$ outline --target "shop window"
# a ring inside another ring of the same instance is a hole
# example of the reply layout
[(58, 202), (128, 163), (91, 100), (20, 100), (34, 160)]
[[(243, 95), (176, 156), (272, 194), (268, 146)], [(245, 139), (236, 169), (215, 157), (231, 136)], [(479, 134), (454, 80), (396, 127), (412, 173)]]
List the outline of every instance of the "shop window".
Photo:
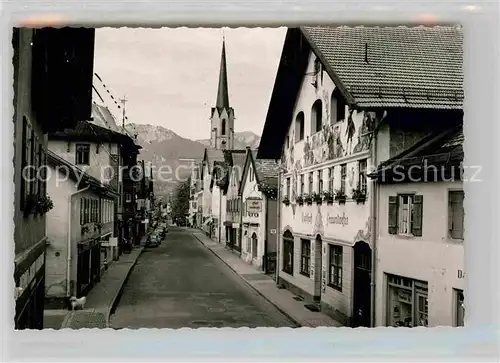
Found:
[(286, 231), (283, 236), (283, 272), (288, 274), (293, 275), (294, 253), (294, 240), (293, 236), (290, 231)]
[(304, 138), (304, 114), (303, 112), (299, 112), (296, 117), (295, 124), (295, 141), (298, 142), (303, 140)]
[(387, 304), (388, 310), (387, 320), (387, 325), (393, 327), (407, 327), (428, 326), (428, 286), (427, 282), (419, 281), (404, 277), (392, 275), (387, 275), (388, 291), (388, 300)]
[(366, 193), (367, 189), (367, 177), (366, 173), (367, 167), (367, 161), (368, 160), (364, 159), (358, 162), (358, 168), (359, 172), (358, 177), (358, 187), (362, 192)]
[(328, 190), (331, 193), (335, 192), (334, 191), (334, 167), (330, 167), (328, 170)]
[(343, 250), (342, 246), (333, 245), (329, 245), (329, 270), (328, 285), (337, 290), (342, 291), (342, 279), (343, 257)]
[(455, 301), (456, 312), (455, 323), (456, 326), (464, 326), (465, 309), (464, 302), (464, 295), (463, 290), (454, 289)]
[(90, 155), (90, 145), (88, 144), (76, 144), (76, 164), (79, 165), (89, 165)]
[(389, 196), (389, 208), (388, 225), (390, 234), (395, 234), (417, 236), (422, 236), (422, 227), (423, 195), (404, 194), (396, 196)]
[(314, 103), (312, 107), (311, 114), (311, 133), (315, 133), (321, 131), (322, 129), (322, 104), (321, 100), (317, 99)]
[(341, 178), (340, 182), (341, 182), (340, 186), (340, 190), (344, 196), (345, 194), (346, 196), (346, 186), (347, 170), (347, 166), (346, 164), (342, 164), (341, 167)]
[(449, 191), (449, 209), (448, 213), (449, 219), (449, 234), (452, 239), (463, 239), (464, 225), (464, 207), (463, 209), (464, 191)]
[(258, 245), (258, 241), (256, 233), (253, 233), (252, 236), (252, 258), (257, 258)]
[(308, 277), (310, 276), (310, 270), (311, 250), (311, 244), (310, 240), (302, 239), (301, 240), (301, 262), (300, 273)]

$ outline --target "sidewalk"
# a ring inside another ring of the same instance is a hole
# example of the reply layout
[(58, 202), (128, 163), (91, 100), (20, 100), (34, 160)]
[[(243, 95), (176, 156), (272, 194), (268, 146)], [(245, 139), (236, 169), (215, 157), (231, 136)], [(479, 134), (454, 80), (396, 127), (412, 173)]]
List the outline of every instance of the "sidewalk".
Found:
[(101, 281), (96, 284), (91, 290), (85, 299), (87, 299), (84, 310), (69, 311), (65, 310), (46, 310), (44, 313), (44, 328), (61, 329), (68, 328), (72, 329), (91, 328), (108, 328), (110, 315), (114, 310), (123, 287), (126, 282), (129, 275), (138, 258), (144, 249), (142, 241), (141, 246), (133, 249), (130, 254), (122, 254), (117, 262), (116, 260), (101, 277)]
[(275, 306), (279, 310), (300, 326), (305, 327), (340, 327), (344, 326), (329, 316), (320, 312), (313, 312), (304, 307), (304, 303), (294, 300), (294, 294), (285, 289), (278, 289), (274, 280), (269, 276), (258, 270), (244, 261), (236, 254), (226, 249), (224, 245), (213, 241), (201, 232), (192, 232), (197, 239), (235, 272), (249, 285), (262, 296)]

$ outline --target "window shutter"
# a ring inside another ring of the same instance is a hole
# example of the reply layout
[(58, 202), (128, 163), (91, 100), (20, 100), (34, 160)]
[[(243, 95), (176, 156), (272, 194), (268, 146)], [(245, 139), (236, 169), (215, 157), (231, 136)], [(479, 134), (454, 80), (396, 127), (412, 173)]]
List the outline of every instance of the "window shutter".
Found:
[(389, 196), (388, 226), (388, 230), (389, 234), (397, 234), (398, 220), (398, 197), (396, 196)]
[(419, 195), (415, 195), (413, 199), (413, 207), (412, 230), (412, 234), (415, 236), (422, 236), (422, 228), (423, 206), (423, 196)]

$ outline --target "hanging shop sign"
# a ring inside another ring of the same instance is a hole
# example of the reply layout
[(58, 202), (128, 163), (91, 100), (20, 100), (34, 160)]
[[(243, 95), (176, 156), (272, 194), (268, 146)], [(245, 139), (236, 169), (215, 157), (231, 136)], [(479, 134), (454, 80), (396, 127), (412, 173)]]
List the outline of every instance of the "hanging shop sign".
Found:
[(249, 215), (256, 214), (260, 213), (262, 210), (262, 200), (260, 199), (253, 199), (250, 198), (246, 199), (246, 210)]

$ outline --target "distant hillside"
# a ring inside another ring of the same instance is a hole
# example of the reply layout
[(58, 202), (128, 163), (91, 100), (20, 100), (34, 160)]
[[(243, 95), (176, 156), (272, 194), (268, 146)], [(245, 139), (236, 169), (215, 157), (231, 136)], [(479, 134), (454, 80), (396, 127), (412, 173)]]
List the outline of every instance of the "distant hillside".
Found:
[[(195, 141), (182, 137), (170, 130), (161, 126), (146, 124), (127, 124), (126, 127), (131, 134), (136, 134), (138, 142), (142, 147), (138, 159), (152, 162), (155, 182), (155, 193), (159, 195), (173, 192), (179, 181), (190, 176), (190, 162), (180, 160), (183, 159), (200, 159), (202, 158), (205, 147), (209, 145), (209, 140), (201, 140)], [(257, 148), (260, 141), (260, 137), (252, 132), (235, 133), (235, 149), (243, 149), (249, 146), (253, 148)]]

